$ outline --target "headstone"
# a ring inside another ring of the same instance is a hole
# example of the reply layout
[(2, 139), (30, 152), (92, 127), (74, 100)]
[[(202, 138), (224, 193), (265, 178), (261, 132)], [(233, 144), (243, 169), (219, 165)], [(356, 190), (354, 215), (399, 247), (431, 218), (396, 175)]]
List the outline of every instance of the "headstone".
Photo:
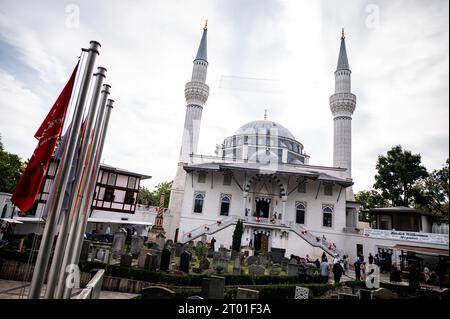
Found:
[(180, 257), (180, 263), (179, 270), (184, 272), (188, 274), (189, 272), (189, 268), (191, 257), (191, 253), (190, 253), (187, 251), (186, 251), (182, 253)]
[(233, 265), (233, 274), (238, 275), (242, 274), (241, 273), (241, 262), (239, 256), (234, 260)]
[(237, 288), (236, 299), (259, 299), (259, 291), (250, 289), (242, 288), (239, 287)]
[(144, 238), (141, 236), (140, 236), (134, 235), (136, 236), (132, 236), (131, 247), (131, 254), (134, 256), (132, 257), (137, 257), (139, 254), (144, 244)]
[(211, 248), (208, 249), (207, 257), (209, 258), (213, 258), (214, 252), (215, 251)]
[[(372, 294), (373, 299), (385, 299), (383, 300), (390, 299), (399, 299), (399, 295), (385, 288), (380, 288), (375, 290), (374, 290)], [(436, 294), (430, 299), (436, 299)]]
[(228, 250), (225, 248), (220, 247), (218, 253), (219, 251), (219, 253), (221, 260), (227, 260)]
[(181, 243), (177, 242), (175, 245), (175, 255), (176, 257), (180, 257), (184, 245)]
[(257, 276), (261, 276), (264, 275), (265, 271), (265, 267), (260, 265), (250, 265), (248, 268), (249, 275)]
[(286, 258), (283, 258), (280, 264), (281, 264), (281, 267), (282, 271), (287, 271), (287, 266), (289, 262), (290, 261)]
[(140, 251), (138, 259), (138, 267), (141, 268), (145, 268), (145, 266), (147, 255), (151, 250), (147, 248), (142, 248)]
[(270, 276), (279, 276), (281, 272), (281, 268), (280, 265), (277, 264), (275, 265), (270, 268)]
[(279, 263), (280, 265), (285, 255), (286, 249), (277, 248), (273, 248), (272, 246), (271, 251), (271, 258), (274, 263)]
[(156, 270), (158, 266), (158, 262), (157, 264), (158, 259), (156, 255), (149, 253), (148, 252), (146, 259), (145, 265), (145, 269), (149, 270), (150, 271), (156, 271)]
[(123, 253), (126, 237), (126, 233), (122, 231), (118, 231), (120, 232), (116, 232), (114, 235), (112, 246), (112, 253), (114, 258), (120, 258), (120, 257)]
[(286, 268), (287, 275), (298, 275), (298, 269), (299, 265), (298, 264), (294, 264), (291, 263), (287, 264), (287, 270)]
[(91, 241), (85, 240), (84, 239), (80, 256), (80, 262), (83, 262), (88, 260), (89, 253), (91, 244)]
[(200, 264), (200, 268), (202, 271), (206, 270), (210, 268), (210, 263), (208, 259), (206, 258), (205, 258), (201, 260)]
[(262, 265), (266, 265), (268, 262), (269, 261), (267, 255), (259, 255), (258, 258), (258, 264)]
[(346, 286), (342, 286), (340, 287), (339, 287), (335, 290), (339, 293), (349, 294), (353, 294), (353, 289), (350, 287)]
[(258, 258), (255, 256), (249, 256), (248, 258), (247, 256), (246, 262), (248, 266), (255, 264), (258, 262)]
[(338, 299), (359, 299), (357, 295), (345, 293), (338, 293)]
[(164, 249), (162, 252), (161, 258), (160, 269), (161, 271), (165, 271), (169, 270), (170, 260), (171, 255), (171, 251), (168, 249)]
[(309, 299), (309, 288), (302, 287), (296, 286), (294, 299)]
[(196, 295), (195, 296), (191, 296), (186, 299), (205, 299), (200, 296)]
[(156, 236), (156, 245), (157, 245), (159, 249), (163, 249), (165, 244), (165, 238), (166, 238), (164, 234), (160, 233)]
[(121, 257), (120, 262), (120, 266), (123, 267), (128, 267), (128, 268), (132, 266), (132, 262), (133, 258), (131, 254), (123, 254)]
[(211, 276), (208, 278), (203, 278), (202, 285), (202, 296), (206, 299), (224, 299), (225, 278), (223, 277), (215, 276)]
[(149, 254), (150, 253), (156, 256), (157, 259), (156, 264), (157, 262), (157, 266), (158, 268), (161, 262), (162, 252), (162, 250), (154, 248), (153, 248), (149, 250)]
[(174, 298), (175, 293), (171, 290), (164, 287), (156, 286), (151, 286), (145, 288), (141, 290), (142, 299), (170, 299)]

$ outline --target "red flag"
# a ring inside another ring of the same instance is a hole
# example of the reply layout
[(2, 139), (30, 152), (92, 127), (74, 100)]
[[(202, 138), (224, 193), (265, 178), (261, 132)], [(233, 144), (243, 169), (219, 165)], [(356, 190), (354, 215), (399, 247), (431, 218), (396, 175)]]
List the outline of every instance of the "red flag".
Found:
[(78, 67), (78, 62), (69, 80), (50, 111), (34, 136), (38, 139), (38, 144), (26, 168), (17, 185), (11, 200), (20, 210), (23, 214), (32, 207), (41, 185), (45, 173), (55, 148), (58, 138), (60, 137), (73, 88)]

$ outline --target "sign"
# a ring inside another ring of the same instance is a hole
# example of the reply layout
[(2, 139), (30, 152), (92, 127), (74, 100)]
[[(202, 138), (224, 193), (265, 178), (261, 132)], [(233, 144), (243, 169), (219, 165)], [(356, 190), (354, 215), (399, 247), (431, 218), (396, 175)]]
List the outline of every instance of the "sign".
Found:
[(369, 229), (364, 229), (364, 237), (378, 238), (390, 240), (397, 240), (417, 242), (423, 243), (444, 245), (449, 246), (449, 237), (447, 234), (425, 233), (415, 232), (401, 231), (391, 230)]

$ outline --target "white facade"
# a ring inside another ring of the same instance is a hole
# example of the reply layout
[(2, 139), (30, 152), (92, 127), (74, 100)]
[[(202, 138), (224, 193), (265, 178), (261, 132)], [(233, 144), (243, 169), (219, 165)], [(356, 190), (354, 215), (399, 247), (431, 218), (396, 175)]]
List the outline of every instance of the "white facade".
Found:
[[(186, 145), (186, 135), (195, 119), (200, 126), (201, 117), (192, 115), (191, 102), (186, 94), (187, 105), (184, 134), (182, 141), (182, 151), (170, 198), (169, 213), (172, 219), (167, 232), (169, 238), (183, 242), (198, 240), (206, 235), (210, 240), (213, 236), (218, 244), (230, 248), (235, 224), (239, 218), (245, 222), (241, 245), (269, 251), (273, 248), (285, 248), (287, 255), (293, 254), (303, 256), (319, 257), (322, 253), (347, 255), (354, 260), (360, 252), (366, 256), (370, 253), (376, 254), (378, 248), (392, 248), (399, 244), (433, 248), (448, 249), (448, 238), (437, 233), (432, 236), (412, 234), (398, 238), (387, 230), (374, 237), (368, 236), (358, 221), (358, 206), (354, 198), (351, 175), (351, 123), (356, 104), (356, 96), (351, 93), (351, 77), (344, 40), (342, 35), (337, 69), (335, 73), (335, 92), (330, 98), (330, 107), (334, 120), (334, 132), (333, 167), (328, 167), (309, 165), (310, 159), (301, 143), (283, 126), (271, 121), (256, 121), (245, 124), (232, 136), (225, 139), (223, 144), (217, 147), (216, 157), (202, 156), (195, 152), (199, 135), (193, 135), (191, 152), (184, 152)], [(202, 85), (206, 85), (206, 29), (200, 45), (204, 51), (205, 63), (201, 65), (201, 77), (195, 61), (192, 79), (196, 78)], [(427, 218), (422, 217), (420, 234), (431, 233), (432, 225)], [(201, 111), (207, 98), (207, 93), (201, 93), (199, 102)]]

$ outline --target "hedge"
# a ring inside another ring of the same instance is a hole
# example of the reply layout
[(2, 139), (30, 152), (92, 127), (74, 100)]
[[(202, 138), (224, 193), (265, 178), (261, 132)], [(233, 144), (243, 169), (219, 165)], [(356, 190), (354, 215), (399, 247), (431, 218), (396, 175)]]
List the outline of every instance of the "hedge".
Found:
[[(87, 262), (80, 264), (80, 270), (88, 272), (92, 269), (99, 268), (105, 269), (105, 274), (110, 276), (131, 279), (141, 281), (178, 286), (201, 286), (203, 278), (208, 276), (206, 275), (194, 274), (178, 275), (159, 272), (152, 272), (142, 269), (123, 267), (114, 265), (110, 265), (105, 268), (105, 264), (100, 263)], [(269, 276), (267, 275), (261, 276), (241, 275), (227, 274), (221, 274), (225, 279), (225, 284), (229, 286), (238, 285), (264, 285), (271, 284), (275, 285), (284, 284), (292, 284), (301, 283), (298, 276)], [(320, 283), (322, 279), (318, 276), (308, 278), (306, 283)]]

